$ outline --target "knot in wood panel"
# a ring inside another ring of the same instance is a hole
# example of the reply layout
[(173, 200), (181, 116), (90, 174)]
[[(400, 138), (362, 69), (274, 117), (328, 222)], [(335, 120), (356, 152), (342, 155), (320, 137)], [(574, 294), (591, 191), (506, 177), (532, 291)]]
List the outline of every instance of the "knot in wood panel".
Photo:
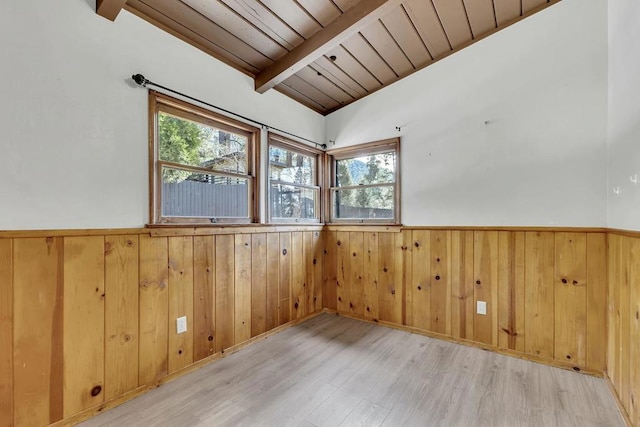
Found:
[(91, 396), (94, 397), (98, 396), (101, 392), (102, 391), (102, 387), (99, 385), (95, 385), (91, 390)]

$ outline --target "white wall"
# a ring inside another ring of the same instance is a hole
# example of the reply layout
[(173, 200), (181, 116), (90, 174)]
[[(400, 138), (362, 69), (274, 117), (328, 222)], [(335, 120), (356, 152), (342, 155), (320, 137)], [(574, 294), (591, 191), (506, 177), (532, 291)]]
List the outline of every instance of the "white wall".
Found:
[(608, 122), (609, 166), (608, 205), (608, 225), (613, 228), (640, 230), (640, 47), (640, 3), (636, 0), (609, 0), (609, 111)]
[(402, 222), (409, 225), (475, 225), (606, 226), (607, 50), (607, 2), (602, 0), (564, 0), (560, 3), (329, 116), (327, 122), (327, 138), (336, 141), (336, 147), (397, 136), (402, 136)]
[(0, 229), (98, 228), (143, 226), (148, 220), (148, 121), (147, 90), (131, 87), (129, 80), (132, 73), (143, 73), (147, 78), (227, 109), (320, 142), (324, 142), (324, 118), (275, 91), (260, 95), (253, 91), (253, 80), (170, 35), (123, 11), (114, 24), (96, 15), (94, 0), (21, 0), (0, 2), (0, 128)]

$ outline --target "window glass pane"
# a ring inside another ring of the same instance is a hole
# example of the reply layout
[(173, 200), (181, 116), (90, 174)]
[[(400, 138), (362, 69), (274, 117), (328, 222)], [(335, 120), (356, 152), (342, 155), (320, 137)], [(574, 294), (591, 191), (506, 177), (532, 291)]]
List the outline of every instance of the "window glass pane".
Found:
[(162, 216), (218, 218), (225, 217), (248, 218), (249, 214), (248, 198), (249, 186), (249, 179), (233, 178), (184, 171), (163, 167), (162, 174)]
[(348, 186), (374, 184), (382, 184), (395, 182), (395, 172), (396, 168), (395, 159), (395, 152), (379, 153), (367, 156), (340, 160), (336, 160), (336, 186)]
[(243, 174), (248, 174), (247, 152), (248, 140), (246, 136), (233, 133), (170, 115), (159, 111), (158, 119), (159, 160), (166, 161), (215, 170)]
[(353, 189), (337, 190), (333, 191), (334, 217), (337, 219), (393, 219), (394, 215), (394, 186), (381, 186), (379, 187), (370, 187)]
[(314, 189), (299, 187), (292, 185), (288, 185), (272, 184), (270, 189), (271, 207), (271, 217), (280, 219), (284, 218), (289, 219), (318, 219), (318, 214), (317, 210), (319, 195), (319, 189)]
[(270, 179), (294, 184), (315, 185), (315, 157), (308, 156), (294, 151), (275, 146), (270, 146), (269, 151), (269, 161)]

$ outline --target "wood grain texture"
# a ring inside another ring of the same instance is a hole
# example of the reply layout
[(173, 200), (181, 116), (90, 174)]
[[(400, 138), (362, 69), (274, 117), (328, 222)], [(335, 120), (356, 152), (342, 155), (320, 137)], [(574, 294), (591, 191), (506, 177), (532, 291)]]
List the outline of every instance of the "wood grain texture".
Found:
[(364, 254), (364, 234), (359, 232), (350, 232), (349, 237), (349, 246), (348, 255), (350, 267), (349, 268), (350, 275), (348, 277), (350, 284), (348, 295), (348, 302), (349, 312), (357, 315), (364, 316)]
[(193, 299), (193, 356), (194, 362), (215, 354), (215, 342), (216, 338), (215, 327), (216, 288), (215, 281), (216, 274), (215, 269), (215, 236), (194, 236), (194, 257), (193, 266), (194, 270)]
[(378, 299), (379, 285), (379, 272), (378, 268), (379, 262), (379, 244), (378, 233), (374, 232), (366, 232), (364, 235), (364, 275), (364, 314), (367, 319), (379, 319), (379, 303)]
[(0, 353), (0, 425), (5, 426), (10, 426), (14, 424), (13, 409), (13, 335), (13, 242), (11, 239), (0, 239), (0, 348), (3, 349)]
[(251, 262), (252, 264), (251, 251), (251, 235), (235, 235), (235, 278), (234, 313), (235, 317), (234, 322), (235, 327), (234, 338), (234, 344), (238, 344), (251, 338), (251, 326), (252, 322), (251, 317), (251, 297), (252, 275)]
[(270, 330), (278, 326), (280, 298), (279, 295), (280, 287), (279, 280), (280, 266), (279, 262), (280, 256), (280, 239), (278, 233), (269, 233), (267, 236), (267, 269), (266, 286), (267, 290), (266, 303), (266, 329)]
[(64, 367), (63, 371), (64, 389), (63, 397), (65, 418), (104, 401), (104, 337), (105, 301), (104, 237), (93, 236), (91, 237), (72, 237), (64, 238), (64, 276), (63, 343)]
[(337, 309), (337, 282), (338, 278), (337, 267), (337, 256), (338, 252), (337, 239), (337, 232), (333, 231), (325, 231), (324, 270), (323, 308), (324, 307), (335, 310)]
[(412, 233), (412, 247), (413, 260), (410, 284), (407, 288), (407, 299), (408, 305), (406, 321), (407, 325), (427, 330), (431, 330), (431, 266), (430, 244), (431, 238), (430, 231), (424, 230), (419, 230)]
[(498, 272), (498, 232), (492, 231), (476, 231), (474, 234), (474, 276), (475, 280), (474, 295), (475, 304), (479, 301), (486, 301), (487, 311), (486, 315), (476, 313), (474, 317), (474, 341), (494, 345), (498, 345), (497, 338), (498, 312), (497, 308)]
[(280, 287), (279, 294), (280, 302), (279, 325), (287, 323), (292, 319), (291, 312), (291, 299), (292, 289), (291, 276), (292, 272), (291, 257), (291, 247), (292, 241), (290, 232), (285, 232), (280, 234), (279, 264), (279, 281)]
[(636, 426), (640, 426), (640, 238), (635, 238), (629, 241), (630, 250), (628, 254), (630, 258), (629, 265), (630, 265), (629, 274), (631, 280), (630, 297), (630, 346), (629, 350), (630, 376), (630, 397), (627, 411), (632, 422)]
[(251, 277), (252, 281), (251, 286), (251, 336), (253, 337), (265, 332), (267, 329), (267, 234), (255, 234), (250, 237), (252, 237), (252, 248)]
[[(168, 237), (169, 273), (168, 281), (169, 315), (168, 352), (168, 372), (172, 373), (193, 363), (193, 339), (194, 335), (193, 310), (194, 303), (193, 290), (194, 275), (193, 270), (193, 237)], [(178, 333), (176, 327), (177, 318), (186, 317), (187, 327), (186, 332)]]
[(105, 236), (105, 249), (104, 253), (105, 275), (105, 400), (109, 400), (136, 388), (138, 384), (138, 362), (139, 334), (138, 330), (139, 312), (139, 248), (137, 235), (121, 235), (119, 236)]
[(235, 301), (235, 237), (232, 235), (216, 237), (216, 257), (215, 261), (216, 279), (216, 316), (215, 325), (216, 329), (215, 352), (222, 352), (227, 348), (232, 347), (235, 342), (235, 317), (234, 313)]
[(451, 291), (449, 278), (450, 274), (449, 254), (450, 244), (450, 231), (443, 230), (431, 231), (430, 253), (431, 287), (430, 331), (448, 335), (451, 335)]
[(587, 333), (587, 365), (595, 369), (606, 371), (606, 344), (607, 324), (607, 306), (603, 302), (607, 302), (607, 258), (606, 233), (588, 233), (587, 238)]
[(306, 294), (305, 271), (305, 265), (304, 261), (305, 257), (303, 238), (303, 232), (293, 232), (291, 235), (290, 257), (291, 261), (291, 298), (290, 302), (291, 318), (295, 319), (303, 317), (306, 311)]
[(313, 257), (309, 265), (309, 260), (306, 260), (308, 267), (313, 270), (313, 279), (314, 283), (312, 301), (313, 299), (313, 310), (310, 312), (316, 312), (323, 309), (323, 281), (324, 259), (325, 235), (320, 232), (312, 232), (313, 236)]
[(502, 348), (507, 348), (513, 350), (524, 351), (525, 280), (525, 237), (523, 232), (516, 232), (500, 231), (499, 236), (499, 250), (498, 307), (498, 345)]
[(451, 306), (452, 320), (452, 335), (457, 338), (470, 339), (473, 337), (473, 322), (475, 309), (473, 295), (474, 291), (473, 270), (473, 231), (464, 231), (452, 230), (451, 259), (452, 307)]

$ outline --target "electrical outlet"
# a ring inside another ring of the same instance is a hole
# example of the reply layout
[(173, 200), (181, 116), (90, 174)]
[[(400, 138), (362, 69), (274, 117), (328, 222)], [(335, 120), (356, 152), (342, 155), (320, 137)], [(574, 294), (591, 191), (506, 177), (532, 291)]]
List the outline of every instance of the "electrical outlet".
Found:
[(487, 303), (484, 301), (477, 301), (477, 314), (484, 315), (488, 314), (487, 313)]
[(188, 317), (184, 316), (176, 319), (176, 324), (177, 334), (185, 333), (187, 330), (187, 318)]

